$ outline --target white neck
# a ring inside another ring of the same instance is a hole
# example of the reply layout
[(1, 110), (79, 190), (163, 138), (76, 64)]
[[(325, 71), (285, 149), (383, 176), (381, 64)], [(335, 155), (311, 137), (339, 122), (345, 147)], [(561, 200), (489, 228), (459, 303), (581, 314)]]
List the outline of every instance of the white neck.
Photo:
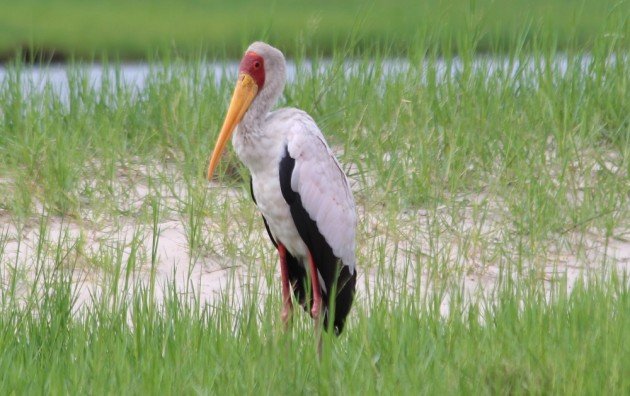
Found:
[(281, 58), (267, 70), (267, 76), (264, 86), (258, 93), (245, 114), (239, 125), (239, 132), (247, 134), (258, 131), (259, 132), (266, 116), (278, 100), (282, 93), (285, 84), (286, 76), (286, 67), (284, 58)]

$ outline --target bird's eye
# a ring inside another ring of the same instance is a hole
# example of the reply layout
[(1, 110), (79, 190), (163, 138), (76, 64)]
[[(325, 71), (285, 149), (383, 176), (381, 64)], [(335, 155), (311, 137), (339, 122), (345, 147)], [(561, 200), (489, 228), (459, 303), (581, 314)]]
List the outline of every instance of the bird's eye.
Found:
[(259, 69), (261, 65), (259, 61), (256, 61), (254, 64), (254, 68), (257, 69)]

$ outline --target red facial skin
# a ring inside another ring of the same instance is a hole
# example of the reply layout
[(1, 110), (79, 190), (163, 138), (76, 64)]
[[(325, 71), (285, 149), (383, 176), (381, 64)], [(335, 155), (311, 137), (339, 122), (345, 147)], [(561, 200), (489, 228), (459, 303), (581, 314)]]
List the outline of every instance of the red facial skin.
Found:
[(264, 60), (261, 56), (254, 52), (248, 51), (250, 52), (246, 52), (239, 66), (239, 73), (245, 73), (250, 75), (254, 80), (258, 86), (259, 90), (263, 88), (265, 80)]

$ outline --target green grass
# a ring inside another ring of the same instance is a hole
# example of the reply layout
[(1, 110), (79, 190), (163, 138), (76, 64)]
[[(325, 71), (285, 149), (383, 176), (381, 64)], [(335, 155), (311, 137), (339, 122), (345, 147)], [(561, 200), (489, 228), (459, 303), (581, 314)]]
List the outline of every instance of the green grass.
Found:
[[(158, 306), (149, 289), (140, 289), (132, 300), (117, 300), (108, 295), (77, 317), (72, 314), (73, 290), (64, 271), (42, 271), (44, 287), (40, 294), (27, 297), (28, 305), (22, 309), (5, 296), (0, 324), (0, 361), (2, 393), (130, 393), (190, 394), (195, 393), (331, 394), (401, 392), (408, 394), (530, 393), (590, 394), (599, 392), (622, 394), (629, 390), (630, 336), (627, 329), (630, 324), (630, 291), (627, 278), (579, 284), (569, 296), (560, 284), (547, 290), (525, 282), (517, 284), (506, 282), (493, 298), (465, 303), (453, 298), (448, 315), (440, 315), (441, 296), (425, 297), (418, 288), (391, 302), (384, 297), (391, 285), (386, 282), (375, 288), (371, 298), (356, 307), (348, 331), (340, 340), (325, 336), (322, 360), (316, 358), (310, 323), (301, 317), (286, 334), (278, 327), (279, 293), (265, 295), (260, 302), (248, 298), (239, 308), (227, 297), (209, 308), (182, 301), (172, 287), (167, 287), (165, 300)], [(443, 289), (457, 293), (457, 284)]]
[[(472, 35), (459, 37), (457, 58), (414, 37), (412, 50), (402, 56), (392, 47), (362, 53), (358, 47), (334, 47), (329, 58), (305, 59), (306, 47), (294, 40), (299, 71), (280, 104), (300, 107), (312, 114), (350, 172), (359, 210), (358, 251), (361, 291), (342, 338), (325, 337), (321, 362), (315, 355), (310, 319), (301, 312), (287, 335), (279, 324), (280, 292), (276, 281), (277, 259), (247, 191), (246, 171), (229, 150), (214, 185), (204, 181), (206, 164), (232, 90), (234, 76), (226, 76), (217, 87), (203, 60), (183, 61), (176, 54), (155, 60), (144, 88), (138, 90), (122, 82), (114, 63), (96, 90), (80, 64), (68, 65), (69, 97), (64, 99), (51, 86), (28, 93), (27, 64), (11, 63), (0, 91), (0, 393), (325, 393), (427, 393), (434, 394), (507, 393), (622, 394), (630, 392), (630, 283), (611, 254), (612, 247), (627, 243), (630, 226), (630, 119), (630, 62), (626, 49), (627, 20), (611, 20), (607, 35), (594, 37), (589, 46), (562, 46), (555, 35), (523, 29), (512, 31), (507, 53), (496, 48), (501, 64), (476, 55), (480, 42)], [(171, 282), (159, 283), (160, 249), (173, 222), (183, 227), (188, 258), (182, 271), (234, 268), (248, 272), (242, 290), (235, 276), (219, 296), (207, 302), (197, 289), (185, 294)], [(410, 67), (402, 73), (385, 74), (386, 61), (395, 56)], [(484, 293), (467, 285), (470, 279), (483, 286), (485, 277), (493, 277)], [(566, 267), (581, 267), (583, 282), (572, 280)], [(355, 69), (348, 74), (346, 60), (352, 56)], [(95, 291), (86, 296), (80, 278)]]
[(255, 39), (267, 39), (294, 55), (306, 50), (310, 56), (324, 53), (329, 55), (350, 39), (358, 51), (369, 51), (375, 48), (386, 48), (402, 57), (420, 41), (428, 43), (437, 50), (446, 53), (463, 49), (460, 40), (473, 36), (477, 43), (477, 50), (486, 52), (499, 49), (507, 52), (516, 31), (527, 31), (526, 40), (531, 40), (540, 32), (551, 35), (560, 49), (577, 45), (590, 48), (599, 37), (610, 35), (609, 25), (611, 21), (625, 20), (625, 28), (617, 39), (628, 49), (628, 19), (630, 8), (628, 1), (553, 1), (531, 0), (491, 1), (445, 1), (435, 0), (424, 2), (405, 0), (389, 1), (377, 0), (367, 3), (355, 0), (342, 2), (328, 1), (317, 2), (278, 0), (272, 3), (233, 1), (228, 4), (221, 1), (187, 1), (174, 3), (165, 1), (119, 1), (28, 0), (0, 3), (0, 51), (6, 59), (20, 49), (31, 54), (43, 51), (43, 58), (65, 59), (78, 58), (140, 59), (151, 55), (156, 51), (173, 51), (189, 57), (204, 53), (213, 58), (226, 56), (239, 57), (244, 46)]

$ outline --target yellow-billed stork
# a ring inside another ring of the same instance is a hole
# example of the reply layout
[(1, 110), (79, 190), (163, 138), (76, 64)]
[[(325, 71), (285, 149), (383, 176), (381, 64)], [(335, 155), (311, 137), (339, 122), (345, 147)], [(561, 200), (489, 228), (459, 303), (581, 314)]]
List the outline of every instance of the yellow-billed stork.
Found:
[(211, 157), (207, 177), (211, 178), (227, 142), (235, 129), (232, 142), (237, 155), (251, 172), (251, 191), (253, 200), (262, 214), (264, 223), (271, 240), (277, 249), (280, 260), (283, 305), (282, 320), (286, 326), (292, 311), (291, 288), (296, 299), (315, 320), (317, 330), (322, 313), (324, 328), (328, 328), (328, 318), (334, 311), (333, 328), (336, 335), (341, 332), (353, 301), (356, 281), (355, 252), (356, 213), (354, 200), (346, 176), (313, 119), (305, 112), (295, 108), (284, 108), (270, 112), (283, 91), (286, 78), (286, 61), (281, 51), (265, 43), (255, 42), (249, 46), (240, 63), (238, 79), (230, 105)]

